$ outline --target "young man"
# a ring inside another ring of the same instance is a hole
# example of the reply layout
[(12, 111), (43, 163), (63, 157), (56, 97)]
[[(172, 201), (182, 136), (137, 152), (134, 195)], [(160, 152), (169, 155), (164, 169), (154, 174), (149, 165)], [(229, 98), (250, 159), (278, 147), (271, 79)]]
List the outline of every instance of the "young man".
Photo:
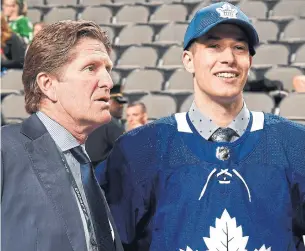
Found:
[(84, 21), (62, 21), (48, 26), (37, 34), (27, 50), (22, 78), (24, 86), (26, 110), (32, 115), (21, 124), (2, 127), (1, 164), (1, 211), (2, 225), (1, 246), (2, 250), (24, 250), (65, 251), (69, 250), (80, 251), (117, 251), (122, 250), (120, 240), (103, 194), (95, 178), (92, 166), (84, 150), (84, 143), (89, 134), (101, 124), (110, 122), (109, 108), (110, 90), (113, 84), (109, 73), (112, 67), (112, 63), (109, 56), (111, 50), (108, 38), (98, 25), (92, 22)]
[[(222, 2), (211, 5), (198, 11), (189, 25), (185, 34), (183, 60), (186, 70), (193, 75), (194, 101), (189, 111), (165, 118), (134, 130), (120, 137), (106, 162), (105, 174), (102, 180), (109, 204), (126, 250), (149, 251), (218, 251), (255, 250), (295, 251), (301, 236), (305, 231), (304, 217), (305, 197), (305, 128), (280, 117), (259, 112), (250, 112), (243, 100), (243, 91), (258, 41), (258, 34), (243, 12), (231, 4)], [(292, 236), (298, 236), (297, 243)]]
[(145, 104), (141, 102), (135, 102), (128, 105), (126, 110), (127, 130), (128, 131), (144, 125), (147, 124), (147, 112)]

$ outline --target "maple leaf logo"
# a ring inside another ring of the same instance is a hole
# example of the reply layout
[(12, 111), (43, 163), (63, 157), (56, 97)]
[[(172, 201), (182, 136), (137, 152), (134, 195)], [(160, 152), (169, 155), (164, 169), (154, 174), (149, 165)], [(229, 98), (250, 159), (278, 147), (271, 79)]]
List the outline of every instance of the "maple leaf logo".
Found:
[[(181, 249), (178, 250), (180, 251), (193, 251), (189, 246), (187, 246), (187, 248), (185, 250)], [(194, 251), (198, 251), (199, 250), (194, 250)]]
[[(203, 239), (208, 249), (207, 251), (247, 251), (246, 248), (248, 242), (249, 236), (243, 236), (242, 226), (237, 226), (236, 219), (230, 216), (226, 209), (225, 209), (222, 214), (221, 218), (216, 218), (215, 227), (210, 227), (210, 237), (204, 237)], [(267, 248), (263, 245), (259, 250), (255, 249), (254, 251), (271, 251), (271, 247)], [(179, 249), (179, 251), (199, 251), (197, 250), (192, 250), (188, 245), (185, 249)]]
[(241, 226), (237, 227), (236, 220), (235, 218), (231, 218), (229, 214), (226, 209), (225, 209), (220, 219), (216, 218), (216, 222), (215, 227), (210, 227), (210, 238), (205, 237), (203, 238), (206, 245), (209, 250), (207, 251), (223, 251), (232, 250), (247, 251), (246, 247), (248, 240), (248, 236), (243, 236), (242, 230)]
[(259, 250), (255, 249), (254, 251), (271, 251), (271, 247), (270, 247), (267, 249), (264, 244)]
[(233, 8), (235, 7), (230, 5), (231, 4), (225, 3), (221, 8), (217, 8), (216, 11), (219, 13), (220, 17), (225, 18), (237, 18), (237, 13), (238, 13), (237, 9)]

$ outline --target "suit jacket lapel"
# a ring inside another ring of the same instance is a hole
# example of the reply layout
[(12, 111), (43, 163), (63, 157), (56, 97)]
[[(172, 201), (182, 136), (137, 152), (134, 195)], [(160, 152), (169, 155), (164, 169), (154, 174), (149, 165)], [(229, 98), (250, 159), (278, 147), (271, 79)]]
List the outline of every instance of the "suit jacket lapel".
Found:
[(33, 170), (47, 195), (51, 201), (56, 212), (59, 216), (59, 220), (63, 225), (66, 231), (67, 237), (74, 251), (82, 251), (87, 250), (83, 226), (75, 197), (71, 189), (72, 189), (58, 149), (55, 143), (40, 120), (36, 115), (33, 115), (24, 122), (20, 132), (32, 140), (26, 143), (26, 150), (32, 163)]

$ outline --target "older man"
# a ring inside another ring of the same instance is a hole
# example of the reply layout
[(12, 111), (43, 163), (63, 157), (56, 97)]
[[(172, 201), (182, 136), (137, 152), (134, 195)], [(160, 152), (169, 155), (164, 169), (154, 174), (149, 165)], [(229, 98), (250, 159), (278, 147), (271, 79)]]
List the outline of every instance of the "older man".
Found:
[(293, 235), (300, 237), (305, 231), (305, 128), (280, 117), (269, 114), (249, 111), (243, 99), (243, 91), (258, 41), (258, 34), (247, 17), (241, 10), (231, 4), (222, 2), (211, 5), (198, 11), (190, 23), (185, 34), (184, 42), (183, 63), (186, 70), (193, 76), (194, 102), (187, 113), (179, 113), (138, 128), (120, 137), (105, 164), (104, 188), (121, 237), (126, 250), (174, 251), (259, 250), (294, 251), (299, 242), (294, 240)]
[(23, 250), (65, 251), (69, 250), (80, 251), (88, 250), (97, 251), (122, 250), (119, 237), (117, 233), (102, 191), (96, 181), (90, 161), (84, 149), (84, 144), (88, 134), (101, 124), (109, 122), (110, 118), (109, 107), (109, 93), (113, 84), (109, 74), (113, 64), (108, 56), (111, 50), (108, 38), (98, 25), (92, 22), (82, 21), (63, 21), (51, 25), (39, 32), (29, 47), (26, 55), (23, 74), (26, 110), (32, 115), (21, 124), (13, 125), (2, 128), (1, 168), (2, 174), (1, 188), (2, 250), (18, 251)]

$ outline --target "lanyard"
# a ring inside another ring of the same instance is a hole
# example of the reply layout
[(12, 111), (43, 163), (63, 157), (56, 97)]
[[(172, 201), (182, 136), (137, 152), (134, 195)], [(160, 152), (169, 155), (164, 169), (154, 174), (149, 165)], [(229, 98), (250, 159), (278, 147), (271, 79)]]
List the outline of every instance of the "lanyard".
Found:
[(74, 191), (79, 202), (81, 208), (84, 214), (87, 226), (88, 231), (91, 239), (93, 238), (93, 234), (92, 223), (90, 219), (88, 211), (85, 205), (78, 187), (76, 183), (75, 179), (72, 174), (71, 170), (62, 152), (61, 151), (61, 156), (64, 166), (69, 178), (70, 183)]

